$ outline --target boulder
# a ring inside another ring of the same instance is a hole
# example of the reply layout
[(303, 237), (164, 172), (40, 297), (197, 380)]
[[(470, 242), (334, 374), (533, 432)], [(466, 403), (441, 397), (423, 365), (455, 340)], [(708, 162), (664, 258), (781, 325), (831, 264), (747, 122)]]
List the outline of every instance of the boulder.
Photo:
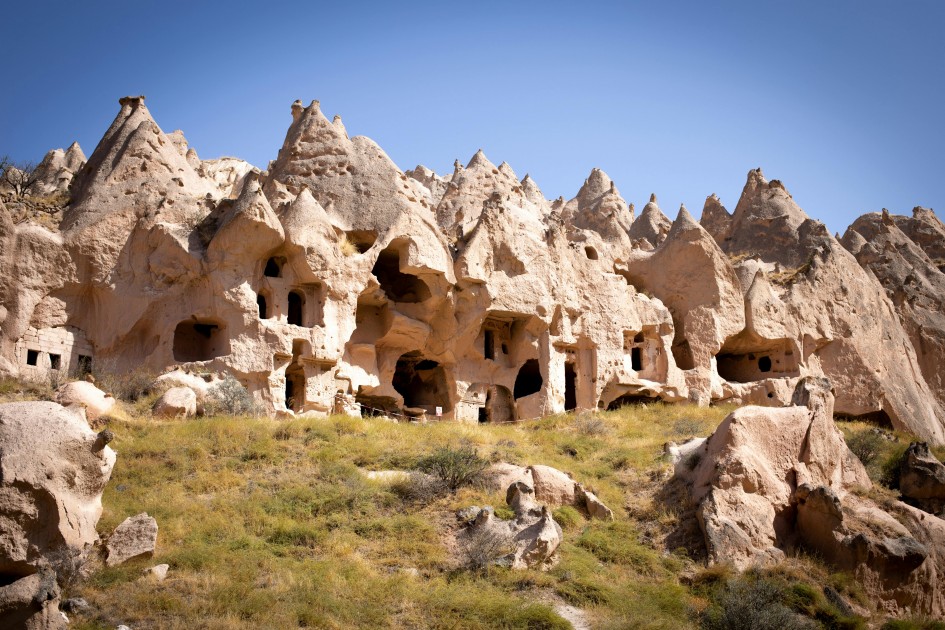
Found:
[(899, 466), (900, 470), (899, 489), (902, 496), (906, 502), (923, 510), (937, 515), (941, 515), (945, 506), (945, 466), (931, 453), (927, 443), (913, 442), (901, 458)]
[(75, 381), (64, 384), (57, 390), (55, 398), (57, 402), (66, 407), (76, 405), (84, 407), (88, 420), (93, 421), (100, 417), (109, 413), (117, 402), (113, 396), (98, 389), (93, 383), (86, 381)]
[(583, 507), (586, 511), (589, 517), (601, 520), (614, 520), (614, 515), (612, 510), (607, 506), (593, 493), (580, 484), (575, 484), (575, 492), (576, 504)]
[[(856, 490), (869, 488), (871, 484), (861, 463), (849, 450), (833, 420), (833, 394), (827, 379), (806, 377), (799, 381), (789, 408), (744, 407), (733, 412), (703, 444), (690, 452), (689, 457), (697, 457), (695, 466), (676, 466), (676, 477), (687, 481), (710, 563), (731, 563), (740, 569), (779, 561), (800, 547), (814, 553), (836, 568), (853, 573), (885, 614), (898, 616), (909, 613), (939, 616), (945, 609), (945, 548), (945, 522), (897, 501), (881, 507)], [(922, 448), (909, 449), (920, 456)]]
[(3, 455), (0, 459), (0, 575), (28, 575), (56, 560), (80, 559), (98, 539), (96, 526), (102, 511), (101, 496), (115, 462), (116, 454), (107, 445), (108, 435), (94, 433), (78, 413), (51, 402), (19, 402), (0, 405), (0, 445)]
[(535, 496), (538, 501), (551, 507), (556, 507), (575, 504), (576, 497), (575, 492), (575, 481), (567, 474), (554, 468), (543, 465), (534, 465), (528, 467), (532, 477)]
[(152, 415), (160, 417), (185, 418), (195, 416), (197, 408), (197, 396), (193, 390), (188, 387), (172, 387), (163, 393), (154, 404), (152, 408)]
[(106, 542), (107, 555), (105, 560), (107, 567), (116, 566), (130, 559), (153, 554), (156, 544), (158, 532), (158, 526), (156, 520), (145, 512), (135, 516), (127, 518), (115, 529)]
[(507, 488), (513, 483), (517, 481), (523, 481), (529, 485), (533, 485), (532, 474), (530, 468), (515, 465), (504, 462), (498, 462), (489, 466), (481, 475), (482, 482), (489, 489), (493, 491), (500, 491)]
[(59, 611), (60, 591), (56, 581), (56, 573), (48, 569), (41, 572), (32, 574), (0, 586), (0, 620), (5, 628), (29, 630), (64, 630), (68, 624), (63, 614)]

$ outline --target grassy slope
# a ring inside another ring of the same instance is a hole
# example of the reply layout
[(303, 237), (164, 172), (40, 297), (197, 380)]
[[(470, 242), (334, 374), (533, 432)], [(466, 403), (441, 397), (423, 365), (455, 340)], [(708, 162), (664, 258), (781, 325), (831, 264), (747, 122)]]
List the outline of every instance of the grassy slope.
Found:
[[(568, 628), (547, 603), (554, 597), (584, 609), (594, 628), (685, 628), (698, 626), (700, 611), (720, 612), (734, 600), (756, 608), (759, 594), (777, 591), (775, 606), (784, 605), (827, 628), (861, 628), (864, 621), (841, 616), (819, 590), (828, 584), (866, 611), (871, 605), (848, 574), (832, 574), (814, 559), (798, 556), (774, 568), (737, 578), (726, 566), (704, 569), (680, 553), (660, 554), (662, 538), (675, 525), (674, 507), (655, 504), (654, 494), (666, 479), (670, 468), (662, 457), (664, 442), (709, 434), (731, 409), (653, 405), (582, 417), (565, 415), (517, 425), (397, 424), (375, 419), (330, 418), (287, 421), (226, 417), (164, 422), (148, 417), (149, 400), (124, 407), (110, 422), (119, 458), (103, 500), (105, 511), (98, 528), (104, 535), (125, 518), (145, 510), (158, 519), (160, 531), (156, 557), (100, 571), (87, 582), (71, 587), (66, 595), (86, 597), (94, 612), (73, 618), (74, 628), (113, 628), (121, 622), (137, 628), (382, 628)], [(367, 480), (359, 470), (408, 469), (438, 447), (472, 444), (484, 458), (521, 464), (544, 463), (567, 471), (596, 492), (616, 512), (616, 522), (587, 521), (566, 507), (555, 514), (566, 530), (558, 565), (548, 571), (494, 569), (483, 575), (460, 570), (448, 550), (448, 533), (456, 523), (453, 512), (462, 506), (491, 504), (503, 512), (505, 495), (468, 487), (426, 506), (406, 504), (388, 485)], [(866, 424), (846, 422), (840, 426), (877, 482), (909, 442), (906, 435), (896, 440)], [(0, 401), (49, 398), (50, 389), (2, 381)], [(164, 561), (172, 567), (167, 581), (141, 578), (142, 569)], [(877, 485), (875, 499), (892, 499), (894, 492)], [(939, 627), (909, 621), (903, 628)]]
[[(113, 627), (117, 623), (160, 628), (324, 627), (545, 628), (568, 627), (543, 601), (552, 592), (587, 610), (596, 627), (683, 628), (691, 625), (691, 597), (675, 578), (685, 560), (661, 554), (640, 542), (639, 525), (624, 509), (651, 472), (667, 467), (661, 460), (663, 442), (711, 432), (728, 410), (659, 405), (604, 414), (601, 423), (563, 416), (525, 424), (496, 426), (449, 423), (413, 425), (339, 417), (278, 422), (262, 419), (216, 418), (169, 422), (137, 417), (111, 421), (118, 461), (104, 496), (105, 511), (98, 529), (105, 534), (126, 517), (147, 510), (161, 526), (156, 557), (101, 571), (71, 594), (87, 598), (97, 613), (76, 620), (79, 628)], [(455, 521), (451, 511), (472, 504), (505, 507), (504, 496), (469, 487), (426, 506), (407, 506), (387, 485), (367, 480), (357, 469), (405, 469), (438, 446), (471, 443), (489, 460), (546, 464), (568, 471), (594, 489), (618, 514), (614, 524), (578, 519), (567, 526), (559, 564), (548, 572), (495, 569), (482, 576), (456, 569), (443, 538)], [(168, 579), (161, 583), (139, 578), (143, 568), (163, 561), (172, 566)], [(666, 519), (658, 510), (636, 505), (633, 512)]]

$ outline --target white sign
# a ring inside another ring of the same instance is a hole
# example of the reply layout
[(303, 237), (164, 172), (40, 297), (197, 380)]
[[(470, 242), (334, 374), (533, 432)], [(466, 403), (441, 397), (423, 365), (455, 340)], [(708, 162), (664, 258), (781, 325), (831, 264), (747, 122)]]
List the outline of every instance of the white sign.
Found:
[(435, 409), (435, 415), (438, 417), (442, 417), (443, 413), (443, 410), (441, 406), (436, 406)]

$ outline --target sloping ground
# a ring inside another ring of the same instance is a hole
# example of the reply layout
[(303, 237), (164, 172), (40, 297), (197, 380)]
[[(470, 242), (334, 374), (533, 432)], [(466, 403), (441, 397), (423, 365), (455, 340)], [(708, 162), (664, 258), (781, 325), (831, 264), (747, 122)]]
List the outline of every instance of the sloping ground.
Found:
[[(711, 433), (731, 409), (670, 405), (633, 406), (597, 415), (561, 415), (530, 423), (469, 425), (449, 422), (423, 425), (344, 417), (279, 421), (231, 416), (168, 422), (149, 417), (150, 397), (125, 404), (107, 420), (119, 458), (104, 496), (105, 511), (97, 529), (104, 535), (127, 517), (146, 510), (160, 525), (156, 555), (98, 571), (86, 582), (67, 585), (65, 597), (85, 597), (91, 609), (70, 616), (74, 628), (277, 628), (567, 628), (577, 620), (593, 628), (721, 628), (725, 627), (854, 628), (878, 627), (881, 618), (869, 619), (871, 604), (848, 573), (832, 573), (812, 557), (792, 557), (769, 569), (737, 575), (725, 565), (704, 569), (700, 535), (666, 539), (671, 532), (678, 535), (687, 508), (664, 493), (671, 466), (663, 456), (663, 443)], [(615, 510), (614, 522), (587, 520), (570, 506), (553, 511), (564, 532), (558, 563), (547, 571), (494, 568), (484, 572), (469, 570), (450, 535), (458, 525), (454, 511), (472, 505), (493, 505), (498, 516), (511, 516), (504, 494), (473, 486), (440, 498), (411, 499), (400, 484), (370, 480), (364, 471), (407, 470), (438, 449), (471, 446), (486, 459), (524, 465), (542, 463), (569, 472)], [(883, 478), (909, 441), (862, 423), (843, 423), (848, 440), (875, 480)], [(0, 401), (48, 397), (47, 389), (1, 381)], [(162, 562), (171, 565), (166, 581), (143, 576), (143, 570)], [(873, 491), (878, 501), (895, 496), (879, 486)], [(937, 627), (907, 621), (903, 628)]]
[[(126, 517), (144, 510), (156, 517), (161, 527), (156, 557), (100, 572), (71, 594), (87, 598), (94, 612), (75, 620), (77, 628), (100, 628), (125, 623), (135, 628), (382, 627), (438, 627), (543, 628), (568, 627), (546, 602), (550, 592), (585, 610), (594, 627), (680, 628), (689, 625), (693, 599), (675, 577), (690, 562), (644, 545), (637, 520), (627, 518), (624, 506), (648, 470), (661, 469), (662, 442), (710, 432), (727, 410), (655, 406), (610, 413), (598, 421), (565, 416), (520, 425), (408, 425), (343, 417), (282, 423), (266, 420), (223, 418), (177, 422), (137, 419), (111, 422), (118, 462), (104, 498), (105, 512), (98, 528), (106, 533)], [(445, 540), (458, 508), (489, 503), (502, 512), (505, 494), (468, 488), (424, 506), (407, 502), (390, 486), (368, 480), (359, 469), (407, 469), (438, 447), (469, 443), (490, 459), (527, 464), (540, 462), (558, 467), (585, 481), (618, 514), (615, 523), (588, 521), (569, 508), (557, 511), (566, 533), (559, 564), (548, 572), (494, 569), (483, 575), (458, 569)], [(140, 578), (142, 569), (159, 563), (172, 565), (166, 582)]]

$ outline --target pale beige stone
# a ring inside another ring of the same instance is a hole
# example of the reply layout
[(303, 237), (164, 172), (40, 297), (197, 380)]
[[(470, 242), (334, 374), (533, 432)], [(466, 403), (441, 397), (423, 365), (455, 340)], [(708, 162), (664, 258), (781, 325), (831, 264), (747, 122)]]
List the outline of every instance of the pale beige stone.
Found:
[(152, 415), (160, 417), (183, 418), (195, 416), (197, 408), (197, 397), (194, 391), (188, 387), (173, 387), (164, 392), (155, 402), (152, 408)]
[(107, 554), (105, 561), (107, 566), (116, 566), (130, 559), (153, 554), (156, 546), (158, 531), (158, 525), (155, 519), (146, 513), (142, 513), (135, 516), (126, 518), (122, 523), (118, 525), (108, 538), (105, 546)]
[(56, 401), (65, 407), (76, 405), (84, 407), (86, 412), (86, 417), (91, 421), (109, 413), (114, 407), (116, 402), (113, 396), (97, 388), (93, 383), (85, 381), (73, 381), (63, 385), (56, 391)]

